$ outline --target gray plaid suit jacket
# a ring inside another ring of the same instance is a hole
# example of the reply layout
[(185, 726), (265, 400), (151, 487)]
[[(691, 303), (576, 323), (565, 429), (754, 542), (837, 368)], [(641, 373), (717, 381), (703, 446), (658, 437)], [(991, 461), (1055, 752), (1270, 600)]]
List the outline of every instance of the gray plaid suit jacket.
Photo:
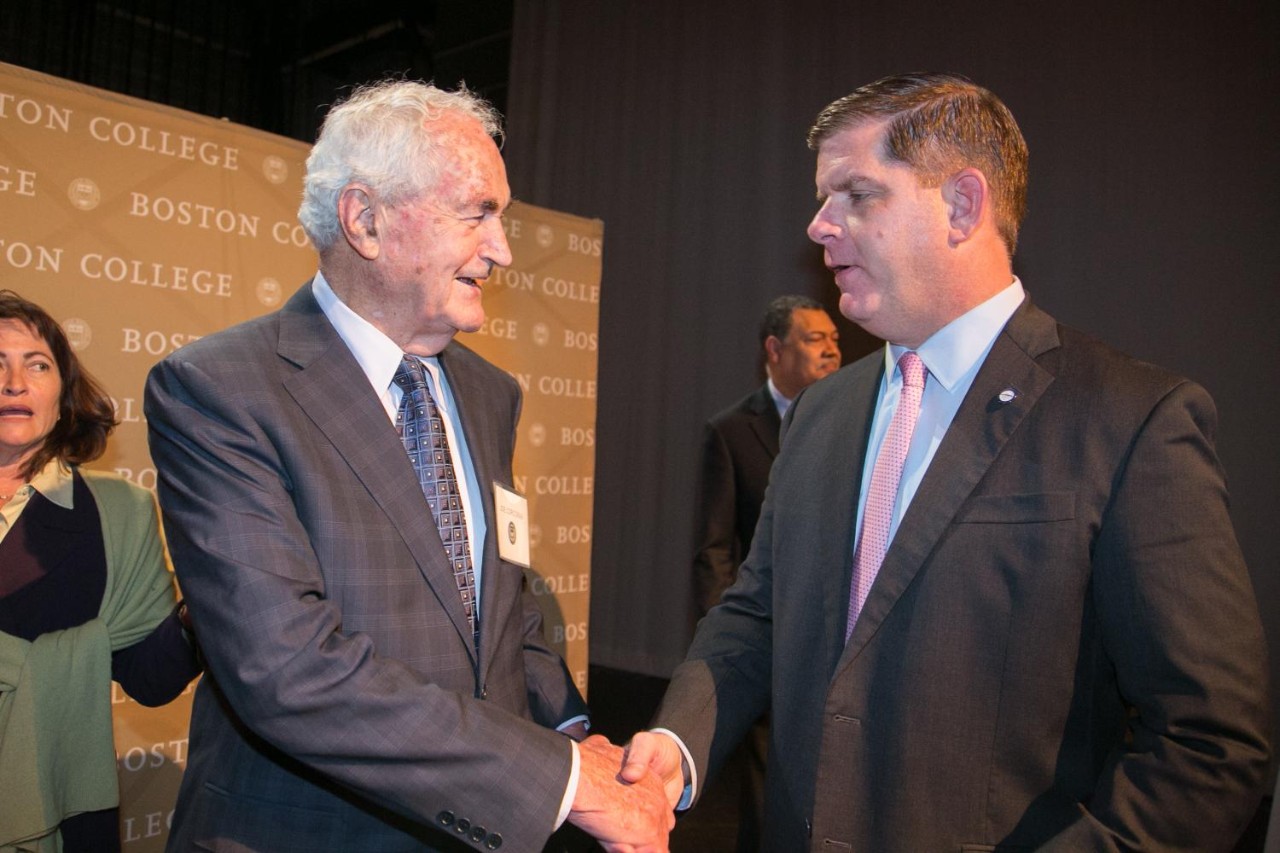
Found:
[[(497, 559), (492, 516), (483, 548), (482, 648), (477, 658), (453, 576), (418, 482), (393, 426), (356, 361), (319, 308), (307, 284), (278, 312), (201, 339), (155, 366), (146, 390), (146, 409), (169, 548), (209, 668), (194, 700), (188, 763), (173, 822), (169, 849), (284, 851), (540, 850), (551, 830), (571, 771), (571, 746), (553, 727), (586, 709), (563, 663), (543, 640), (541, 618), (519, 567)], [(455, 342), (439, 356), (455, 396), (480, 484), (509, 483), (520, 393), (512, 378)]]

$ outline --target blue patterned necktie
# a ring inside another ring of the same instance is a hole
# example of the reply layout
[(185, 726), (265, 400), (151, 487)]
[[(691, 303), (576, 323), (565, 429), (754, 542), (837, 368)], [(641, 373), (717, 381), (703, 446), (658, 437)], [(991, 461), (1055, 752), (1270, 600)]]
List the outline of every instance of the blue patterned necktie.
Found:
[(479, 627), (475, 614), (475, 578), (463, 504), (452, 462), (452, 456), (442, 417), (428, 387), (423, 367), (416, 358), (405, 355), (392, 380), (404, 391), (397, 417), (397, 431), (416, 472), (424, 495), (433, 515), (448, 559), (451, 565), (467, 617), (478, 649)]

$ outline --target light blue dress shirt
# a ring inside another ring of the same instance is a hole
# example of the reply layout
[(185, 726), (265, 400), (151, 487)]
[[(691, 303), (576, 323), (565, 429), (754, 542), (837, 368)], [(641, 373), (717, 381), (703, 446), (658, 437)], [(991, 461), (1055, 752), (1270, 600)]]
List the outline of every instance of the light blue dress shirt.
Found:
[[(919, 417), (904, 466), (890, 527), (890, 543), (957, 411), (998, 336), (1025, 296), (1021, 282), (1015, 277), (1009, 286), (937, 331), (916, 350), (928, 371)], [(884, 351), (885, 369), (865, 460), (858, 506), (855, 546), (861, 531), (862, 520), (875, 462), (901, 396), (902, 378), (896, 364), (907, 348), (887, 343)]]

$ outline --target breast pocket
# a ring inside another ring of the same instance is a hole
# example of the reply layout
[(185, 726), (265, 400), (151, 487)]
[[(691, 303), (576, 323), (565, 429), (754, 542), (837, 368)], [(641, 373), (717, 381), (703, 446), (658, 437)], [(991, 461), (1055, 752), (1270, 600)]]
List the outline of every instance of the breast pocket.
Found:
[(975, 495), (963, 504), (956, 518), (957, 523), (982, 524), (1028, 524), (1067, 521), (1075, 518), (1076, 492), (1048, 492), (1044, 493), (1000, 495)]

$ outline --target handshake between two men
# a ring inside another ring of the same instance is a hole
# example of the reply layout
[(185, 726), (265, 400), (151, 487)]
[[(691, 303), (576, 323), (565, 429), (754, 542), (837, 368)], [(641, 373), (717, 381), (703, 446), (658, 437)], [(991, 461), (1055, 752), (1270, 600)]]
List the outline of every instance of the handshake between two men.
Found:
[(579, 781), (568, 821), (596, 838), (609, 853), (643, 853), (668, 850), (668, 836), (674, 825), (674, 811), (686, 787), (682, 753), (672, 738), (660, 733), (640, 732), (624, 750), (598, 734), (578, 743), (580, 760)]

